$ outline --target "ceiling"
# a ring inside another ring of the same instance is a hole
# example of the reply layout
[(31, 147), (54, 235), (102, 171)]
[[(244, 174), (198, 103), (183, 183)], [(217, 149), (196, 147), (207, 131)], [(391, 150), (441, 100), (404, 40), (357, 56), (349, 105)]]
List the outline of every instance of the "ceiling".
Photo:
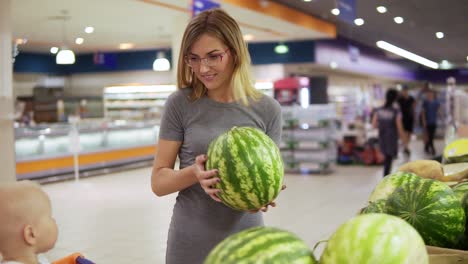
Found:
[[(19, 46), (19, 51), (48, 52), (51, 46), (62, 46), (64, 41), (77, 53), (118, 50), (121, 43), (134, 43), (133, 49), (152, 49), (171, 46), (172, 41), (180, 32), (190, 17), (189, 7), (192, 0), (13, 0), (12, 5), (13, 38), (27, 38), (27, 43)], [(337, 0), (314, 0), (307, 2), (300, 0), (244, 0), (258, 2), (264, 5), (273, 2), (279, 3), (337, 25), (337, 34), (375, 48), (376, 41), (384, 40), (402, 48), (437, 62), (447, 60), (459, 67), (467, 67), (468, 45), (468, 0), (452, 0), (448, 1), (434, 0), (355, 0), (357, 16), (365, 19), (365, 24), (361, 27), (343, 22), (329, 12), (335, 7)], [(321, 32), (230, 4), (225, 0), (219, 0), (224, 8), (240, 23), (243, 33), (253, 35), (255, 41), (283, 41), (301, 39), (316, 39), (328, 37)], [(389, 10), (384, 15), (376, 11), (376, 5), (384, 5)], [(96, 29), (93, 34), (84, 34), (84, 27), (91, 25)], [(402, 16), (405, 20), (404, 24), (396, 24), (393, 20), (393, 16)], [(435, 34), (438, 30), (445, 33), (444, 39), (436, 39)], [(84, 37), (84, 42), (81, 46), (74, 43), (76, 37)], [(63, 10), (68, 11), (64, 17)], [(62, 33), (65, 25), (65, 34)]]
[[(314, 0), (307, 2), (300, 0), (271, 0), (337, 24), (337, 34), (347, 38), (352, 39), (372, 47), (376, 46), (376, 41), (383, 40), (439, 63), (443, 60), (447, 60), (459, 67), (467, 67), (468, 45), (468, 0), (451, 0), (447, 1), (435, 0), (356, 0), (356, 16), (365, 19), (365, 24), (361, 27), (343, 22), (329, 11), (336, 6), (336, 0)], [(378, 13), (375, 8), (380, 5), (387, 6), (387, 12), (383, 14)], [(402, 16), (405, 21), (401, 24), (397, 24), (392, 20), (396, 16)], [(440, 31), (445, 33), (445, 37), (441, 39), (435, 38), (435, 33)]]
[[(64, 42), (77, 53), (118, 50), (121, 43), (134, 43), (134, 49), (150, 49), (171, 47), (172, 40), (180, 36), (190, 17), (189, 7), (192, 0), (12, 0), (13, 39), (27, 39), (26, 43), (19, 46), (19, 51), (48, 52), (52, 46), (61, 47)], [(221, 3), (223, 8), (238, 21), (244, 34), (254, 35), (254, 41), (270, 41), (304, 39), (314, 39), (326, 37), (323, 32), (307, 28), (230, 4), (226, 1)], [(83, 29), (87, 26), (93, 26), (96, 30), (91, 34), (86, 34)], [(84, 43), (80, 45), (75, 44), (75, 38), (84, 37)], [(67, 10), (67, 14), (62, 14), (63, 10)]]

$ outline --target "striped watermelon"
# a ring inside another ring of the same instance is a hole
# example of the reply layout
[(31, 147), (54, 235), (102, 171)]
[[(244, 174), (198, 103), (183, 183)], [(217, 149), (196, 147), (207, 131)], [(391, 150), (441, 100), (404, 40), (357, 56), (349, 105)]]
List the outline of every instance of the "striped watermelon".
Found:
[(284, 173), (283, 162), (278, 148), (272, 139), (263, 132), (255, 128), (249, 127), (235, 127), (222, 134), (210, 143), (208, 150), (208, 159), (206, 163), (206, 169), (218, 169), (218, 176), (222, 181), (214, 186), (222, 190), (218, 196), (226, 205), (234, 209), (241, 210), (256, 210), (266, 205), (275, 199), (279, 193), (282, 187)]
[(457, 246), (463, 235), (465, 228), (465, 214), (461, 203), (450, 187), (443, 183), (436, 180), (417, 178), (409, 182), (403, 184), (398, 188), (389, 196), (385, 207), (386, 213), (400, 217), (410, 223), (421, 235), (427, 245), (452, 248)]
[(292, 233), (275, 228), (269, 227), (254, 227), (232, 235), (219, 243), (209, 254), (203, 264), (271, 264), (276, 263), (281, 264), (285, 263), (292, 264), (313, 264), (317, 263), (309, 247), (299, 238)]
[(416, 178), (420, 178), (416, 174), (409, 172), (395, 172), (383, 178), (375, 188), (371, 194), (369, 198), (369, 202), (374, 202), (380, 199), (385, 199), (397, 188), (404, 183), (413, 181)]
[[(461, 202), (465, 213), (465, 216), (468, 217), (468, 182), (465, 182), (458, 184), (452, 188), (454, 192), (457, 197)], [(465, 225), (465, 233), (463, 241), (461, 245), (461, 249), (467, 250), (468, 248), (468, 219)]]
[(463, 199), (463, 197), (467, 192), (468, 194), (468, 182), (464, 182), (456, 185), (452, 188), (456, 196), (461, 200)]
[(428, 255), (423, 240), (416, 230), (410, 225), (401, 219), (397, 217), (385, 214), (364, 214), (354, 218), (341, 225), (335, 232), (328, 241), (327, 245), (320, 259), (320, 264), (416, 264), (428, 264)]
[(366, 207), (362, 209), (361, 213), (365, 214), (372, 213), (385, 213), (385, 209), (386, 201), (385, 199), (380, 199), (373, 202), (369, 202), (369, 205)]

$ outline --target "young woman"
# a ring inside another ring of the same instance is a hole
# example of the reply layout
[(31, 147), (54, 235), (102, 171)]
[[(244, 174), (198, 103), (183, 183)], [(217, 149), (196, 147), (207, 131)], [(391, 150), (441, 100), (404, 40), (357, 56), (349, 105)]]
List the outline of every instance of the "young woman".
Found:
[(386, 99), (385, 104), (374, 112), (372, 122), (374, 128), (378, 128), (380, 151), (385, 155), (383, 176), (387, 175), (391, 172), (391, 168), (393, 160), (397, 155), (398, 151), (398, 138), (404, 138), (404, 134), (401, 114), (398, 108), (394, 105), (398, 96), (397, 90), (393, 89), (389, 89), (386, 93)]
[[(240, 29), (235, 20), (221, 9), (204, 11), (192, 19), (186, 29), (182, 40), (177, 72), (178, 86), (179, 90), (172, 94), (167, 100), (161, 122), (160, 133), (151, 182), (153, 192), (159, 197), (179, 191), (175, 204), (169, 230), (166, 255), (166, 264), (192, 264), (201, 263), (213, 247), (229, 235), (250, 227), (264, 225), (261, 212), (242, 212), (233, 210), (221, 203), (217, 195), (221, 191), (210, 187), (219, 180), (216, 170), (206, 171), (204, 166), (209, 143), (220, 134), (235, 126), (249, 126), (261, 129), (278, 144), (281, 136), (282, 126), (280, 105), (272, 98), (263, 95), (254, 88), (250, 73), (250, 57)], [(180, 162), (180, 170), (173, 169), (178, 155)], [(261, 211), (267, 211), (267, 206)]]

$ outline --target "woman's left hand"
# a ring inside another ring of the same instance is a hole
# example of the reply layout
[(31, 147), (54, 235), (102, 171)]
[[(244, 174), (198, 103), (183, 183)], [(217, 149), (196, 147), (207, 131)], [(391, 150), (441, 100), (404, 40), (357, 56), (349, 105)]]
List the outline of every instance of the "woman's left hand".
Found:
[[(269, 205), (270, 206), (272, 207), (276, 207), (276, 203), (273, 201), (271, 202), (265, 206), (261, 207), (260, 209), (254, 210), (249, 210), (250, 213), (256, 213), (260, 211), (265, 212), (269, 211), (268, 210)], [(282, 190), (286, 189), (286, 185), (282, 185), (281, 191), (284, 191)]]

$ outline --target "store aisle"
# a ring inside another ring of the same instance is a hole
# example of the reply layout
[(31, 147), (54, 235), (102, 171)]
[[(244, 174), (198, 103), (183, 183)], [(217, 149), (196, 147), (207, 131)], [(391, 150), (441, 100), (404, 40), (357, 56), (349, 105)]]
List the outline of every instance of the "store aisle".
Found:
[[(164, 263), (166, 239), (173, 204), (175, 200), (175, 194), (164, 197), (156, 197), (150, 190), (150, 167), (108, 175), (83, 179), (78, 184), (72, 181), (49, 184), (42, 186), (51, 198), (55, 217), (59, 226), (59, 239), (54, 250), (46, 254), (51, 261), (75, 252), (80, 252), (97, 263), (128, 264)], [(328, 175), (286, 175), (285, 180), (287, 187), (277, 200), (277, 207), (264, 214), (266, 225), (279, 227), (296, 233), (312, 247), (317, 242), (326, 238), (342, 223), (354, 215), (363, 207), (368, 196), (375, 185), (381, 179), (382, 167), (341, 166), (336, 168), (335, 173)], [(415, 142), (413, 159), (424, 158), (417, 149), (423, 149), (419, 142)], [(394, 169), (404, 159), (395, 161)], [(441, 150), (441, 141), (436, 146)]]

